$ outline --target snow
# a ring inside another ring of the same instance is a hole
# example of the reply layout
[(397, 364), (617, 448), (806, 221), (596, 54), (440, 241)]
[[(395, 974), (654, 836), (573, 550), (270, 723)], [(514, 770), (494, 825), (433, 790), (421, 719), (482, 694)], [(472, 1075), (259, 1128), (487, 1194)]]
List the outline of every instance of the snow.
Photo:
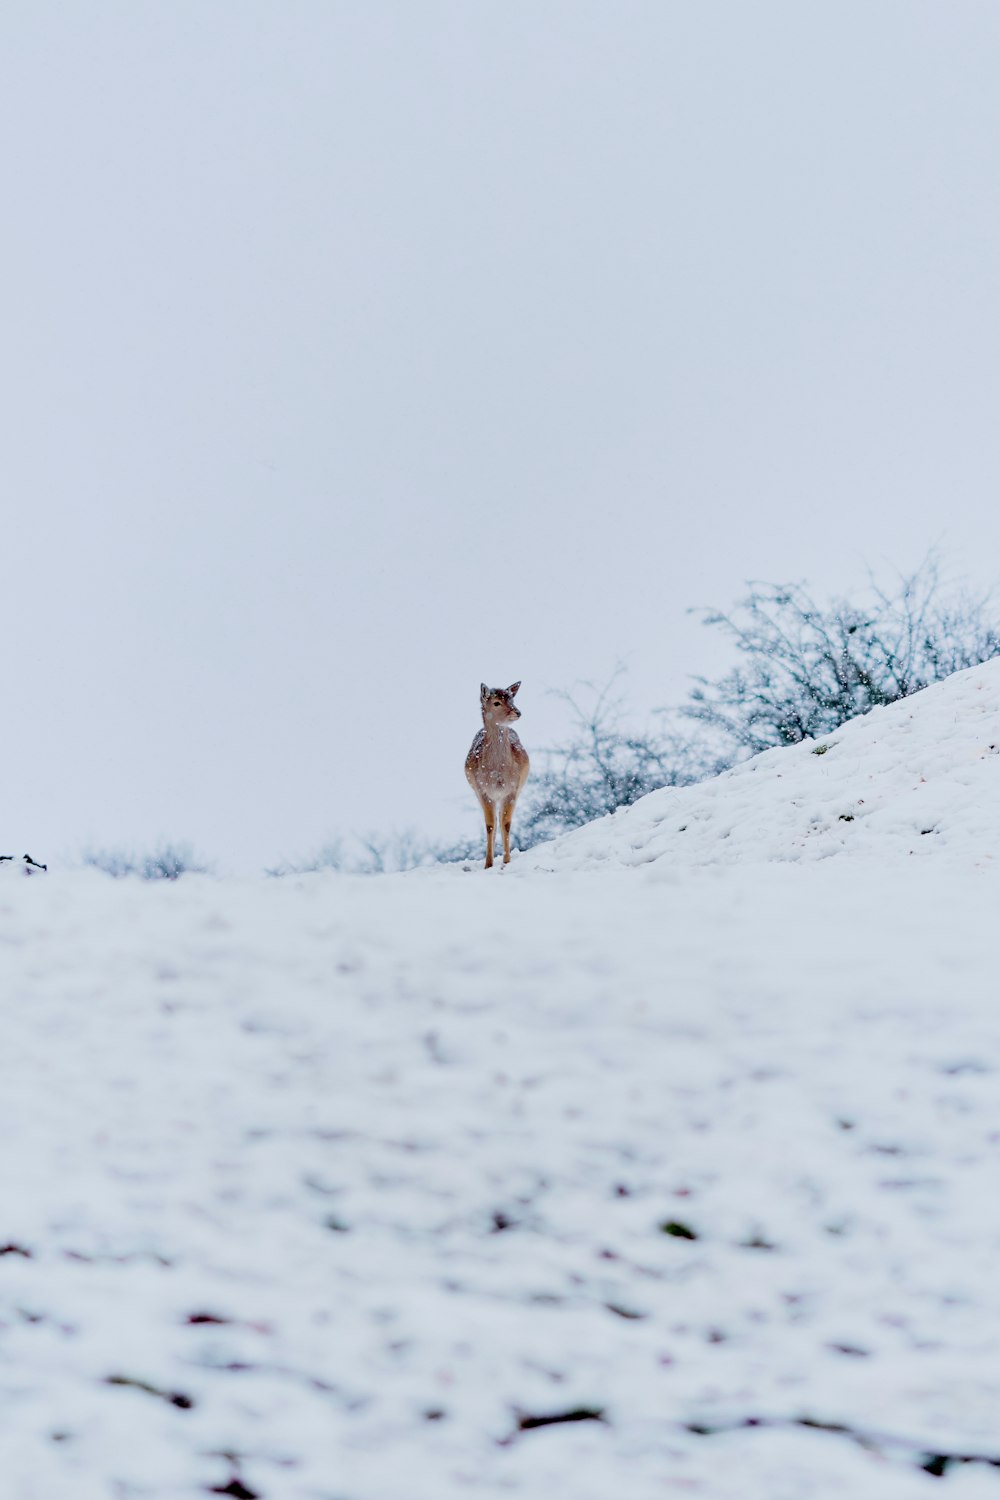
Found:
[(996, 794), (1000, 740), (1000, 664), (993, 662), (957, 674), (902, 702), (872, 711), (819, 740), (767, 752), (708, 782), (694, 787), (662, 790), (565, 838), (531, 852), (527, 858), (533, 869), (578, 869), (609, 865), (631, 867), (664, 859), (691, 865), (820, 860), (841, 853), (884, 861), (896, 857), (945, 855), (971, 867), (992, 862), (1000, 848), (1000, 799)]
[[(252, 1494), (271, 1500), (609, 1499), (796, 1500), (1000, 1497), (1000, 1358), (1000, 1111), (996, 939), (1000, 793), (1000, 664), (991, 664), (838, 730), (819, 757), (809, 745), (769, 754), (705, 786), (664, 793), (488, 873), (449, 867), (400, 877), (115, 882), (90, 869), (5, 877), (0, 892), (0, 1132), (0, 1469), (5, 1500)], [(575, 1411), (601, 1417), (530, 1426)]]

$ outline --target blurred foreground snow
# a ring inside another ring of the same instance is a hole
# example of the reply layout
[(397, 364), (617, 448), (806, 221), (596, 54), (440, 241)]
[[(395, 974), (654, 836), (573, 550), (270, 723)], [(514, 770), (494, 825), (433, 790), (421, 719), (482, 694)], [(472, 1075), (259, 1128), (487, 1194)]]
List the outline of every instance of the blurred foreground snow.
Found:
[(1000, 1498), (1000, 1277), (1000, 1040), (996, 946), (1000, 873), (1000, 676), (994, 663), (843, 729), (820, 757), (808, 746), (771, 754), (705, 787), (663, 793), (489, 874), (446, 869), (367, 879), (322, 874), (289, 881), (112, 882), (91, 871), (4, 881), (1, 891), (0, 1494), (7, 1500), (256, 1495), (265, 1500), (454, 1500), (468, 1495), (608, 1500), (690, 1495), (713, 1500)]

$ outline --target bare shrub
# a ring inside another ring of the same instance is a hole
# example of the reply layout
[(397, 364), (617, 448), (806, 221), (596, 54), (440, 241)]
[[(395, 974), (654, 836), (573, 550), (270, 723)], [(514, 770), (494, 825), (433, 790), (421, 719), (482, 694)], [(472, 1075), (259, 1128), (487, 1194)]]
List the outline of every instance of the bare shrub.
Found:
[(615, 811), (664, 786), (689, 785), (707, 772), (696, 738), (673, 731), (624, 729), (624, 702), (619, 686), (624, 670), (620, 665), (602, 688), (586, 682), (576, 694), (558, 693), (572, 714), (572, 731), (565, 742), (541, 753), (542, 766), (534, 766), (522, 800), (522, 813), (513, 830), (521, 847), (528, 847)]
[(910, 695), (958, 670), (1000, 655), (1000, 633), (989, 594), (976, 595), (963, 588), (946, 589), (937, 556), (932, 554), (913, 574), (901, 575), (891, 589), (870, 580), (866, 595), (858, 601), (840, 598), (821, 605), (802, 584), (755, 583), (731, 613), (710, 609), (702, 612), (704, 623), (724, 630), (735, 647), (741, 661), (715, 682), (700, 677), (681, 713), (707, 731), (703, 752), (709, 757), (713, 746), (722, 766), (766, 749), (824, 735), (855, 716)]
[(84, 851), (81, 857), (83, 865), (98, 869), (114, 878), (133, 876), (147, 880), (176, 880), (187, 873), (211, 873), (211, 866), (187, 844), (162, 843), (151, 851), (140, 853), (119, 847), (99, 849), (90, 848)]
[(266, 875), (274, 878), (315, 873), (326, 870), (340, 871), (346, 869), (346, 859), (344, 853), (342, 840), (338, 838), (329, 840), (310, 854), (290, 860), (285, 860), (265, 870)]
[(355, 837), (352, 845), (346, 845), (342, 838), (330, 839), (314, 853), (284, 861), (266, 870), (267, 875), (278, 878), (330, 870), (350, 874), (370, 875), (396, 873), (440, 863), (449, 863), (466, 859), (479, 852), (479, 841), (459, 840), (449, 843), (431, 840), (412, 830), (382, 835), (370, 834)]

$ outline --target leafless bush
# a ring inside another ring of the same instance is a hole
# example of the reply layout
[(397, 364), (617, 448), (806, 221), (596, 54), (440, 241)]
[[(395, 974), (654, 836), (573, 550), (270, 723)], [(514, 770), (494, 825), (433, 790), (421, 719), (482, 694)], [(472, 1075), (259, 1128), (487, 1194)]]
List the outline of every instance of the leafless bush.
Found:
[(704, 623), (724, 630), (742, 660), (715, 682), (700, 677), (682, 714), (706, 730), (705, 755), (713, 746), (723, 765), (772, 747), (826, 734), (849, 719), (907, 696), (963, 668), (975, 665), (1000, 654), (1000, 633), (989, 595), (945, 589), (938, 558), (934, 555), (888, 590), (871, 579), (866, 596), (857, 602), (841, 598), (820, 605), (802, 584), (755, 583), (733, 612), (703, 610)]
[(359, 838), (360, 851), (353, 866), (358, 873), (369, 874), (397, 873), (439, 861), (437, 846), (411, 829), (389, 835), (368, 834)]
[(688, 785), (707, 773), (700, 748), (694, 738), (672, 731), (624, 729), (624, 703), (619, 687), (624, 668), (619, 667), (603, 687), (583, 683), (582, 694), (559, 693), (572, 715), (572, 731), (565, 742), (542, 753), (542, 765), (534, 770), (515, 818), (514, 832), (521, 847), (528, 847), (628, 805), (660, 787)]
[(347, 868), (342, 839), (330, 839), (310, 854), (290, 860), (284, 860), (264, 871), (269, 877), (280, 878), (287, 876), (317, 873), (326, 870), (340, 871)]
[(470, 840), (445, 843), (431, 840), (411, 830), (384, 835), (371, 834), (355, 837), (352, 847), (339, 838), (329, 841), (312, 854), (286, 861), (267, 869), (265, 873), (274, 877), (308, 874), (326, 870), (365, 875), (395, 873), (438, 863), (446, 863), (466, 859), (479, 850), (479, 845)]
[(211, 873), (211, 865), (195, 853), (190, 845), (163, 843), (151, 851), (140, 853), (119, 847), (100, 849), (88, 848), (81, 856), (83, 865), (96, 868), (115, 879), (133, 875), (146, 880), (176, 880), (186, 873)]

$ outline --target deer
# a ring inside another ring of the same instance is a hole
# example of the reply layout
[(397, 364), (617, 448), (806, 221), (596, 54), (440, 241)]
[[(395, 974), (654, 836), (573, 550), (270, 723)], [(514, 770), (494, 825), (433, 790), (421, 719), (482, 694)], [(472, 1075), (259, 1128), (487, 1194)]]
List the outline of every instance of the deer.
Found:
[(494, 863), (494, 839), (498, 816), (502, 831), (504, 865), (510, 862), (510, 830), (515, 805), (529, 773), (529, 758), (511, 724), (522, 716), (513, 701), (521, 684), (517, 681), (507, 688), (489, 688), (482, 683), (480, 695), (483, 727), (476, 735), (465, 762), (465, 774), (482, 808), (486, 830), (486, 870)]

